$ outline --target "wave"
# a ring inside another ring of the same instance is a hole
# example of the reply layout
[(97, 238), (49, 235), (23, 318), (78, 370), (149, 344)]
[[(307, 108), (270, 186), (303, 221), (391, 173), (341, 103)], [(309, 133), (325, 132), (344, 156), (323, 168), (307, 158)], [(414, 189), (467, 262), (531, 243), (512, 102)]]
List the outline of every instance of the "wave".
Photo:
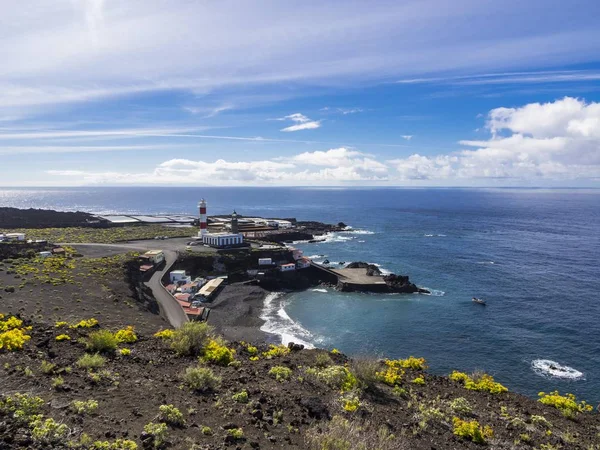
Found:
[(314, 348), (315, 346), (309, 342), (314, 339), (312, 334), (298, 323), (292, 320), (286, 312), (282, 303), (276, 300), (284, 294), (276, 292), (270, 293), (265, 297), (263, 309), (260, 318), (265, 321), (259, 330), (280, 336), (283, 345), (288, 345), (291, 341), (303, 345), (307, 348)]
[(326, 293), (328, 292), (327, 289), (317, 288), (313, 289), (312, 288), (312, 292), (317, 292)]
[(480, 261), (478, 262), (476, 263), (478, 264), (489, 265), (493, 265), (496, 263), (493, 261)]
[(345, 229), (339, 233), (349, 233), (361, 235), (371, 235), (375, 234), (375, 232), (367, 230), (359, 229), (354, 230), (354, 229), (349, 230)]
[(577, 380), (585, 378), (583, 373), (571, 367), (562, 365), (552, 360), (540, 359), (536, 359), (531, 362), (531, 366), (534, 372), (539, 375), (554, 378)]
[(319, 254), (321, 255), (313, 255), (307, 256), (307, 258), (312, 259), (318, 259), (327, 258), (327, 255)]
[(448, 235), (442, 234), (425, 234), (424, 237), (445, 237)]
[(424, 295), (428, 295), (433, 296), (440, 297), (445, 295), (445, 291), (427, 288), (428, 287), (423, 287), (423, 289), (427, 289), (429, 292), (429, 294), (421, 294)]

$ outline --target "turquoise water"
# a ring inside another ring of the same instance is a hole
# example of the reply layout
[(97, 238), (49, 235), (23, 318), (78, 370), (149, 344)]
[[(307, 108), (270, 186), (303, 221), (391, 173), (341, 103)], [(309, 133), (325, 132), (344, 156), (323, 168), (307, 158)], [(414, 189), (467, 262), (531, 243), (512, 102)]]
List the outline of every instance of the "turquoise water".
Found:
[[(383, 270), (409, 275), (416, 284), (432, 289), (435, 295), (380, 295), (311, 291), (273, 298), (266, 312), (269, 329), (293, 339), (354, 354), (374, 354), (391, 357), (424, 356), (435, 373), (448, 373), (451, 369), (488, 371), (511, 389), (533, 396), (540, 390), (570, 391), (590, 401), (600, 402), (600, 190), (570, 190), (500, 189), (492, 190), (438, 189), (146, 188), (81, 188), (69, 189), (0, 190), (0, 206), (37, 207), (123, 213), (195, 213), (198, 198), (206, 197), (210, 213), (229, 213), (235, 208), (241, 214), (286, 217), (334, 222), (342, 221), (354, 227), (355, 232), (337, 233), (318, 244), (297, 244), (307, 255), (336, 262), (365, 261), (380, 264)], [(541, 369), (535, 370), (531, 363), (548, 359), (581, 372), (581, 376), (568, 379), (553, 377)], [(487, 299), (486, 308), (471, 302), (472, 295)]]

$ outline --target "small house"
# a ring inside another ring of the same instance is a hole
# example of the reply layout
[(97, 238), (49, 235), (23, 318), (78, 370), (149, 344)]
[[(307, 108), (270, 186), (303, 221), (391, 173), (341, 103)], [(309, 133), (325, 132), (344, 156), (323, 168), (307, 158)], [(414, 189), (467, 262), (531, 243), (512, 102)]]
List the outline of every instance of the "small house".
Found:
[(298, 269), (304, 269), (310, 267), (311, 263), (310, 259), (304, 257), (302, 258), (301, 258), (296, 261), (296, 265)]
[(265, 266), (272, 265), (272, 258), (259, 258), (258, 261), (258, 265), (261, 266)]
[(59, 256), (65, 256), (66, 254), (66, 253), (65, 249), (61, 247), (57, 247), (52, 250), (52, 254)]
[(52, 257), (52, 252), (48, 251), (42, 251), (37, 254), (42, 258)]
[(283, 272), (288, 272), (295, 271), (296, 267), (297, 266), (293, 263), (286, 263), (288, 264), (284, 264), (280, 265), (280, 271)]
[(170, 280), (172, 284), (176, 284), (181, 281), (185, 281), (189, 278), (186, 273), (185, 270), (175, 270), (170, 272)]

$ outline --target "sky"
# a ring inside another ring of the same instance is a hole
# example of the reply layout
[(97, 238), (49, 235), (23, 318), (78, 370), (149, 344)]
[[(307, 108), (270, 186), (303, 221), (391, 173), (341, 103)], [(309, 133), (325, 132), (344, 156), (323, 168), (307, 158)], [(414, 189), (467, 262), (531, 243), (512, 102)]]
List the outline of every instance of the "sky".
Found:
[(0, 1), (0, 186), (158, 185), (207, 186), (501, 186), (600, 187), (600, 2), (593, 0), (517, 0), (317, 1), (65, 0)]

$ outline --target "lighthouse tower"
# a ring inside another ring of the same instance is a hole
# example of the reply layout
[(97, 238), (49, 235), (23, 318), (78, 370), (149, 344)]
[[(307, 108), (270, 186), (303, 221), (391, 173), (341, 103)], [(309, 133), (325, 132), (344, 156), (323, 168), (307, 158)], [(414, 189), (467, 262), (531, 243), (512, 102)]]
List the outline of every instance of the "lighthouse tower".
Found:
[(198, 234), (200, 236), (204, 236), (207, 232), (207, 222), (206, 205), (206, 201), (202, 198), (198, 205), (199, 210), (199, 214), (200, 230)]

